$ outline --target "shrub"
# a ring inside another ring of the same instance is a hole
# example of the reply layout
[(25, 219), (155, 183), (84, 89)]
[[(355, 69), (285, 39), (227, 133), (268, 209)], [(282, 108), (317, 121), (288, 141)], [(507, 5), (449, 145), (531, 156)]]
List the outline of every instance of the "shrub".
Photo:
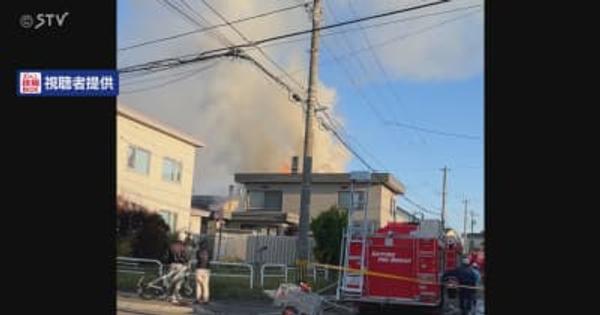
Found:
[(321, 263), (337, 265), (339, 262), (340, 245), (342, 232), (347, 223), (347, 215), (345, 210), (333, 206), (327, 211), (323, 212), (311, 221), (311, 229), (316, 243), (313, 250), (316, 260)]
[(169, 227), (159, 214), (150, 212), (143, 207), (126, 201), (119, 197), (117, 204), (117, 254), (120, 256), (130, 256), (142, 258), (157, 259), (163, 259), (168, 249), (170, 238), (169, 231)]

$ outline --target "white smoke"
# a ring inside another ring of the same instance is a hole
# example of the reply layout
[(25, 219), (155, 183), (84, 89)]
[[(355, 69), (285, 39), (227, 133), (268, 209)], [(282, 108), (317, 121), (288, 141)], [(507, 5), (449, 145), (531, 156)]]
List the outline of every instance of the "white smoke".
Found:
[[(280, 171), (284, 166), (288, 167), (292, 155), (301, 155), (304, 123), (304, 116), (300, 108), (289, 101), (287, 93), (248, 62), (237, 60), (220, 60), (211, 68), (183, 80), (161, 87), (133, 93), (127, 93), (170, 81), (172, 78), (132, 84), (133, 80), (125, 79), (119, 101), (195, 136), (206, 144), (206, 148), (199, 149), (195, 170), (194, 193), (225, 193), (236, 171)], [(465, 13), (458, 12), (365, 30), (392, 79), (413, 80), (446, 80), (466, 78), (481, 72), (483, 64), (483, 30), (481, 13), (422, 32), (418, 31)], [(164, 37), (198, 28), (157, 1), (119, 0), (118, 46), (123, 47), (143, 41)], [(122, 52), (118, 56), (119, 67), (223, 47), (222, 36), (236, 44), (245, 43), (230, 27), (224, 27), (215, 32), (206, 32)], [(237, 28), (252, 41), (258, 39), (310, 28), (310, 22), (305, 11), (301, 8), (238, 24)], [(265, 51), (293, 76), (301, 85), (306, 86), (309, 42), (308, 36), (303, 36), (304, 40), (283, 45), (264, 47)], [(351, 157), (329, 133), (315, 128), (314, 167), (315, 171), (343, 171)], [(260, 0), (208, 0), (210, 4), (230, 21), (296, 4), (302, 1)], [(425, 1), (394, 1), (388, 0), (350, 1), (355, 11), (349, 11), (349, 0), (326, 0), (341, 20), (352, 18), (354, 13), (363, 16), (421, 3)], [(364, 50), (356, 55), (366, 61), (373, 62), (365, 48), (364, 39), (357, 31), (348, 33), (352, 48), (344, 50), (338, 43), (339, 36), (327, 36), (322, 39), (325, 44), (335, 49), (342, 57), (353, 49)], [(440, 11), (483, 2), (475, 0), (456, 0), (443, 5), (376, 21), (381, 22)], [(180, 5), (187, 3), (213, 25), (223, 22), (198, 0), (169, 0)], [(335, 115), (336, 95), (335, 90), (320, 83), (319, 99), (329, 107), (330, 114)], [(255, 50), (247, 50), (250, 54), (278, 76), (282, 73)], [(364, 84), (382, 77), (370, 63), (370, 75), (356, 79)], [(188, 71), (212, 65), (210, 61), (202, 64), (192, 65), (177, 71)], [(398, 35), (419, 33), (399, 40), (394, 40)], [(324, 53), (321, 63), (331, 63)], [(281, 78), (300, 91), (287, 77)], [(333, 22), (326, 14), (325, 24)], [(197, 14), (196, 20), (206, 25)]]
[[(199, 150), (196, 162), (194, 188), (194, 193), (224, 193), (233, 180), (234, 172), (276, 172), (289, 167), (292, 155), (301, 156), (304, 132), (304, 115), (299, 105), (291, 102), (287, 93), (247, 61), (237, 60), (221, 60), (215, 66), (186, 79), (161, 88), (145, 90), (144, 88), (158, 83), (127, 84), (138, 79), (125, 80), (119, 101), (195, 136), (207, 145)], [(135, 24), (123, 29), (122, 46), (151, 38), (159, 38), (190, 29), (181, 23), (180, 17), (153, 2), (137, 1), (135, 5), (135, 12), (128, 12), (135, 17)], [(141, 61), (176, 56), (223, 46), (212, 36), (206, 34), (173, 41), (168, 44), (159, 44), (154, 47), (122, 52), (119, 56), (120, 66), (137, 63)], [(236, 26), (249, 38), (254, 39), (309, 26), (305, 12), (301, 9), (270, 17), (264, 21), (253, 21)], [(326, 131), (315, 128), (315, 138), (313, 170), (318, 171), (343, 171), (350, 157)], [(306, 49), (308, 41), (266, 50), (266, 52), (289, 72), (295, 71), (295, 79), (305, 86), (307, 71), (296, 71), (308, 63)], [(281, 7), (278, 3), (267, 1), (240, 1), (211, 1), (211, 5), (230, 20), (265, 12)], [(319, 91), (320, 99), (326, 100), (332, 114), (335, 103), (335, 91), (320, 83)], [(220, 20), (197, 1), (188, 1), (212, 24), (221, 24)], [(243, 43), (238, 35), (224, 27), (220, 32), (234, 43)], [(253, 56), (274, 73), (281, 75), (269, 62), (258, 53), (250, 51)], [(191, 66), (199, 69), (212, 63)], [(163, 26), (172, 25), (169, 30), (162, 30)], [(185, 68), (174, 73), (189, 71)], [(129, 93), (141, 89), (145, 91)], [(166, 79), (157, 83), (170, 81)]]

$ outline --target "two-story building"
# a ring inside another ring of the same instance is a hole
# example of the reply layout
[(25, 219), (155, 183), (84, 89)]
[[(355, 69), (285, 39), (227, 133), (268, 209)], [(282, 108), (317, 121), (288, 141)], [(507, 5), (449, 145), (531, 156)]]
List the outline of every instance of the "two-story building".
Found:
[(196, 149), (203, 147), (202, 143), (192, 137), (163, 124), (129, 108), (118, 105), (117, 110), (117, 197), (138, 204), (150, 211), (158, 212), (164, 219), (173, 231), (182, 232), (200, 233), (201, 221), (204, 213), (192, 212), (190, 202), (192, 194), (192, 189)]
[(484, 245), (485, 235), (484, 231), (482, 231), (478, 233), (468, 233), (466, 237), (466, 243), (469, 250), (479, 250), (483, 249)]
[[(298, 224), (302, 175), (295, 172), (290, 173), (241, 173), (235, 174), (235, 181), (243, 185), (240, 210), (232, 213), (231, 219), (228, 223), (228, 227), (257, 230), (262, 234), (280, 235), (294, 233)], [(373, 227), (379, 227), (395, 220), (404, 221), (402, 217), (410, 218), (407, 214), (399, 211), (396, 205), (396, 197), (406, 192), (404, 186), (389, 173), (371, 173), (369, 181), (352, 184), (351, 173), (313, 173), (312, 177), (311, 190), (310, 217), (313, 218), (334, 206), (346, 209), (350, 208), (351, 190), (354, 190), (355, 205), (366, 204), (367, 208), (368, 219)]]

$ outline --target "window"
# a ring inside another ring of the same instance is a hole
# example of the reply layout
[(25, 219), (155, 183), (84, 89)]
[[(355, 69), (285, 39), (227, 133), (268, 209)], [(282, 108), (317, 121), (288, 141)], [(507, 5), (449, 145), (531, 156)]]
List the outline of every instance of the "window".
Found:
[(280, 211), (282, 207), (282, 191), (248, 191), (248, 208), (251, 210), (269, 210)]
[[(351, 208), (351, 192), (349, 191), (342, 191), (338, 192), (338, 205), (340, 208), (349, 209)], [(359, 208), (365, 205), (366, 200), (365, 199), (365, 192), (363, 191), (354, 191), (354, 203), (355, 209)]]
[(177, 222), (177, 214), (166, 210), (160, 210), (159, 213), (163, 219), (167, 224), (169, 227), (171, 232), (177, 231), (176, 230)]
[(149, 173), (150, 159), (150, 152), (141, 148), (133, 146), (128, 147), (128, 157), (127, 164), (129, 168), (136, 171), (140, 173), (147, 174)]
[(162, 176), (163, 180), (174, 182), (180, 182), (181, 180), (181, 163), (169, 158), (164, 158), (163, 161)]

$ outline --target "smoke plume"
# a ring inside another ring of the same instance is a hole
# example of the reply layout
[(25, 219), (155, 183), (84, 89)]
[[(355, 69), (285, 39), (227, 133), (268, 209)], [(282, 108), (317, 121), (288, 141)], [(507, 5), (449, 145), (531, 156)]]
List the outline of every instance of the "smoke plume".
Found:
[[(254, 66), (244, 60), (219, 60), (210, 68), (212, 62), (174, 71), (175, 75), (204, 68), (200, 73), (160, 88), (144, 90), (145, 87), (168, 82), (170, 78), (153, 82), (131, 83), (147, 80), (137, 79), (125, 80), (119, 100), (123, 105), (132, 107), (200, 139), (207, 146), (198, 150), (195, 169), (194, 192), (225, 194), (228, 184), (233, 183), (233, 174), (237, 172), (276, 172), (289, 168), (292, 156), (302, 154), (304, 131), (304, 114), (300, 106), (290, 101), (288, 93), (269, 79)], [(122, 46), (152, 38), (158, 38), (188, 30), (192, 27), (181, 22), (181, 17), (154, 2), (139, 1), (122, 10), (132, 18), (123, 28), (119, 39)], [(120, 67), (142, 61), (174, 56), (223, 46), (215, 32), (173, 41), (163, 45), (119, 53)], [(251, 21), (237, 26), (250, 39), (259, 38), (298, 28), (305, 28), (309, 26), (305, 11), (301, 9), (273, 16), (263, 21)], [(350, 157), (326, 131), (315, 127), (314, 159), (313, 169), (318, 172), (342, 172)], [(306, 70), (297, 71), (308, 64), (306, 51), (308, 46), (308, 41), (264, 50), (289, 72), (295, 72), (293, 77), (305, 87)], [(281, 7), (279, 3), (268, 1), (211, 1), (211, 5), (230, 20), (269, 11)], [(334, 115), (335, 91), (320, 83), (319, 99), (326, 100), (330, 113)], [(188, 1), (212, 24), (220, 24), (220, 20), (197, 1)], [(277, 75), (282, 75), (263, 56), (253, 50), (248, 52)], [(221, 28), (220, 33), (236, 44), (243, 42), (238, 35), (226, 28)], [(301, 91), (299, 87), (290, 83), (297, 91)], [(283, 76), (286, 82), (292, 81)]]

